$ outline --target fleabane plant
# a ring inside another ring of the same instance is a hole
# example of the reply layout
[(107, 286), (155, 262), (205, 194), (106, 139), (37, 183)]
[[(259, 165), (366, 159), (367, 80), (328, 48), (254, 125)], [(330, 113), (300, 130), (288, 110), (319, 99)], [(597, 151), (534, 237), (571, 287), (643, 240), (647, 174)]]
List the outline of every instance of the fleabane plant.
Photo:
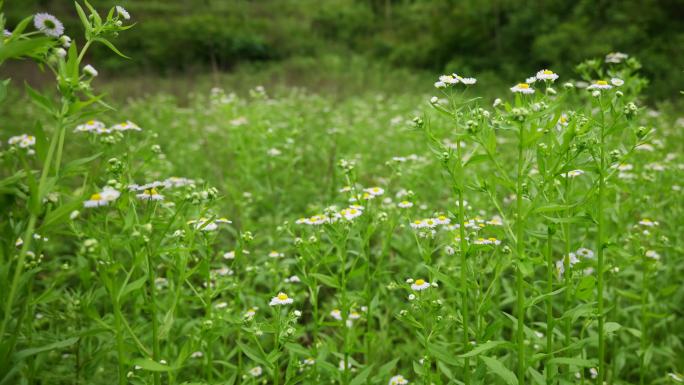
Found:
[[(23, 169), (3, 182), (11, 186), (21, 187), (25, 193), (17, 195), (17, 220), (10, 228), (16, 239), (23, 239), (15, 261), (3, 271), (3, 310), (0, 331), (2, 338), (3, 372), (7, 373), (8, 367), (14, 360), (12, 356), (18, 340), (5, 336), (15, 334), (21, 329), (23, 317), (19, 317), (18, 313), (30, 299), (24, 291), (35, 273), (35, 269), (26, 269), (26, 257), (35, 253), (31, 250), (37, 229), (46, 234), (67, 220), (72, 202), (64, 201), (55, 193), (63, 177), (62, 159), (68, 127), (99, 110), (110, 108), (102, 101), (102, 96), (94, 93), (90, 82), (99, 74), (94, 66), (83, 62), (89, 47), (96, 42), (106, 45), (118, 54), (122, 55), (111, 42), (118, 33), (131, 27), (123, 23), (131, 17), (122, 7), (113, 7), (104, 19), (89, 3), (85, 2), (88, 13), (77, 3), (76, 8), (85, 30), (84, 42), (80, 45), (77, 39), (66, 35), (64, 27), (58, 18), (48, 13), (40, 12), (25, 18), (12, 28), (6, 25), (4, 14), (0, 12), (0, 29), (4, 30), (0, 42), (0, 65), (11, 59), (29, 59), (55, 76), (56, 90), (41, 92), (26, 85), (26, 91), (32, 102), (46, 113), (46, 120), (36, 124), (33, 132), (26, 133), (16, 140), (10, 139), (14, 155)], [(87, 205), (103, 205), (114, 199), (110, 190), (93, 195)], [(6, 94), (10, 79), (0, 80), (0, 103)]]

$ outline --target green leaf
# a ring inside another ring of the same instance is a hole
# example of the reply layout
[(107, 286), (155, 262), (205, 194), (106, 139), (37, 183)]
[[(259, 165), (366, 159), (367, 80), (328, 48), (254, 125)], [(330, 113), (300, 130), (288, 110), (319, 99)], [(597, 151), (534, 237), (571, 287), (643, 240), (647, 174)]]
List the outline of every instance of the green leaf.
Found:
[(374, 366), (374, 365), (371, 364), (359, 373), (359, 374), (355, 376), (349, 384), (352, 385), (360, 385), (365, 382)]
[(175, 370), (170, 366), (159, 363), (148, 358), (143, 359), (133, 359), (132, 364), (140, 366), (144, 370), (158, 372), (165, 372)]
[(101, 38), (96, 38), (92, 40), (102, 43), (115, 53), (120, 56), (127, 59), (132, 59), (118, 50), (112, 43), (105, 39)]
[(540, 301), (549, 297), (554, 296), (562, 292), (567, 288), (563, 287), (561, 288), (551, 292), (540, 295), (534, 298), (529, 300), (525, 306), (526, 308), (534, 305)]
[(79, 17), (86, 31), (86, 36), (88, 36), (92, 30), (92, 27), (83, 9), (78, 3), (79, 2), (75, 2), (75, 6)]
[(481, 356), (478, 358), (482, 359), (485, 364), (489, 369), (492, 372), (498, 376), (502, 379), (509, 385), (518, 385), (518, 381), (515, 375), (512, 371), (508, 369), (499, 361), (495, 358), (485, 356)]
[(43, 109), (50, 114), (54, 114), (56, 110), (51, 100), (41, 94), (37, 91), (30, 87), (28, 83), (25, 83), (25, 87), (28, 94), (34, 103), (39, 107)]
[(604, 326), (604, 332), (606, 333), (610, 333), (614, 332), (618, 330), (623, 326), (618, 323), (614, 322), (607, 322)]
[(246, 355), (251, 359), (259, 364), (272, 369), (273, 365), (268, 362), (267, 358), (259, 352), (251, 347), (246, 345), (240, 341), (235, 341), (245, 355)]
[(13, 40), (2, 46), (0, 46), (0, 63), (6, 60), (16, 58), (33, 55), (43, 51), (48, 51), (52, 39), (45, 37), (40, 37), (38, 38), (23, 40)]
[(14, 356), (17, 360), (21, 360), (27, 357), (48, 351), (64, 348), (68, 346), (72, 345), (78, 341), (80, 337), (73, 337), (60, 341), (56, 342), (40, 347), (27, 349), (17, 352)]
[(480, 354), (490, 350), (501, 345), (507, 344), (507, 341), (496, 340), (498, 341), (488, 341), (478, 346), (472, 350), (466, 353), (459, 355), (459, 357), (463, 358), (476, 356)]
[(562, 357), (558, 357), (552, 359), (548, 361), (549, 364), (566, 365), (570, 365), (580, 367), (597, 367), (597, 361), (593, 360), (578, 358)]
[(339, 281), (338, 283), (337, 279), (331, 276), (318, 273), (311, 274), (321, 282), (327, 286), (335, 288), (340, 288)]

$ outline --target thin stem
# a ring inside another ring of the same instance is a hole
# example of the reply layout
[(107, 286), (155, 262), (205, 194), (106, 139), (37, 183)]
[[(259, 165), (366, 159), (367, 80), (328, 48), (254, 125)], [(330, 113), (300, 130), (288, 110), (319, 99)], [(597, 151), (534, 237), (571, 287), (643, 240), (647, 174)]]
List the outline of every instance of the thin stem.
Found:
[[(546, 353), (548, 357), (547, 363), (545, 368), (547, 384), (552, 384), (552, 374), (551, 366), (548, 362), (553, 359), (553, 335), (554, 327), (553, 304), (553, 299), (550, 295), (546, 301), (546, 311), (547, 315), (546, 328)], [(550, 225), (547, 225), (547, 243), (546, 251), (547, 273), (547, 293), (551, 293), (553, 290), (553, 286), (555, 267), (554, 267), (552, 246), (553, 238), (553, 230)]]
[[(463, 321), (463, 347), (465, 352), (470, 351), (469, 334), (469, 307), (468, 303), (467, 260), (467, 245), (465, 237), (465, 228), (464, 224), (465, 220), (463, 190), (463, 167), (461, 155), (460, 137), (456, 141), (458, 172), (459, 170), (458, 181), (458, 192), (459, 208), (458, 213), (460, 245), (460, 256), (461, 268), (460, 274)], [(469, 357), (464, 358), (464, 384), (470, 385), (470, 364)]]
[(516, 266), (516, 282), (517, 304), (517, 337), (518, 371), (517, 375), (519, 384), (524, 384), (524, 376), (526, 368), (525, 361), (524, 330), (525, 306), (524, 279), (521, 268), (524, 258), (524, 226), (522, 210), (523, 206), (523, 177), (524, 147), (524, 126), (521, 122), (519, 126), (518, 155), (516, 193), (516, 246), (518, 262)]
[(604, 251), (603, 243), (604, 225), (605, 176), (606, 161), (605, 158), (604, 127), (605, 127), (603, 113), (602, 104), (601, 102), (600, 149), (599, 187), (598, 190), (598, 224), (597, 245), (598, 259), (597, 263), (598, 273), (598, 281), (597, 283), (598, 297), (598, 373), (597, 384), (603, 384), (605, 377), (605, 344), (604, 325), (605, 321), (604, 312)]
[[(148, 249), (147, 255), (148, 271), (148, 281), (150, 296), (150, 305), (152, 321), (152, 326), (153, 358), (156, 362), (160, 362), (160, 349), (158, 331), (157, 304), (156, 306), (156, 295), (154, 266), (151, 253)], [(154, 385), (161, 385), (161, 377), (159, 372), (154, 372)]]

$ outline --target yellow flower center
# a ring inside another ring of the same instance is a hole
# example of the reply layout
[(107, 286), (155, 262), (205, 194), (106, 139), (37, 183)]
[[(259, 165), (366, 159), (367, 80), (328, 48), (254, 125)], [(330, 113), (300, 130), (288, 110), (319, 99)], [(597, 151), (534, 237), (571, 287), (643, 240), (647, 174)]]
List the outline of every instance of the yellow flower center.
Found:
[(599, 85), (608, 85), (608, 82), (603, 80), (599, 80), (594, 84)]
[(548, 70), (544, 70), (543, 73), (543, 74), (548, 75), (552, 75), (553, 73), (553, 72), (547, 69)]
[(525, 83), (520, 83), (516, 86), (519, 88), (523, 89), (527, 89), (529, 88), (529, 84)]
[(90, 120), (86, 123), (89, 125), (92, 125), (96, 122), (94, 120)]
[(447, 219), (447, 217), (442, 215), (443, 216), (439, 216), (438, 219), (442, 221)]
[(289, 298), (287, 294), (283, 293), (279, 293), (277, 296), (278, 299), (282, 301), (284, 301), (288, 299)]
[(490, 237), (489, 240), (492, 241), (496, 241), (497, 239), (493, 237)]
[(90, 200), (97, 201), (101, 200), (102, 198), (100, 194), (98, 193), (96, 193), (91, 195)]
[(415, 220), (413, 223), (417, 225), (423, 224), (422, 223), (422, 221), (418, 220)]
[(425, 282), (423, 279), (417, 279), (415, 282), (416, 285), (421, 286), (426, 283)]

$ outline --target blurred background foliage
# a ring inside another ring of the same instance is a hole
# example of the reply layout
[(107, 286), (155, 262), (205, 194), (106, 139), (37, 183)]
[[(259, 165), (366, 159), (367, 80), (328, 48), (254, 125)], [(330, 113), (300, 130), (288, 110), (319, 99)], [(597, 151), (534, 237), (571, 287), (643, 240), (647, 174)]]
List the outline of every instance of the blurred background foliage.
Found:
[[(118, 3), (127, 8), (138, 25), (116, 41), (120, 49), (131, 57), (131, 61), (111, 56), (103, 46), (93, 50), (90, 60), (109, 77), (149, 74), (171, 77), (181, 74), (218, 73), (231, 72), (245, 66), (258, 67), (281, 66), (307, 76), (317, 71), (326, 72), (330, 64), (344, 67), (349, 58), (394, 70), (398, 68), (416, 73), (456, 72), (506, 84), (516, 82), (544, 67), (548, 67), (568, 78), (577, 64), (585, 59), (599, 57), (613, 51), (624, 52), (641, 60), (644, 75), (652, 81), (646, 93), (652, 99), (672, 98), (679, 94), (684, 76), (684, 0), (308, 0), (131, 0), (125, 1), (91, 0), (101, 10)], [(41, 11), (51, 12), (65, 22), (68, 35), (80, 30), (72, 2), (68, 0), (7, 0), (5, 7), (10, 27), (25, 15)], [(382, 81), (403, 82), (402, 78), (391, 76)], [(364, 65), (353, 65), (356, 70), (363, 71)]]

